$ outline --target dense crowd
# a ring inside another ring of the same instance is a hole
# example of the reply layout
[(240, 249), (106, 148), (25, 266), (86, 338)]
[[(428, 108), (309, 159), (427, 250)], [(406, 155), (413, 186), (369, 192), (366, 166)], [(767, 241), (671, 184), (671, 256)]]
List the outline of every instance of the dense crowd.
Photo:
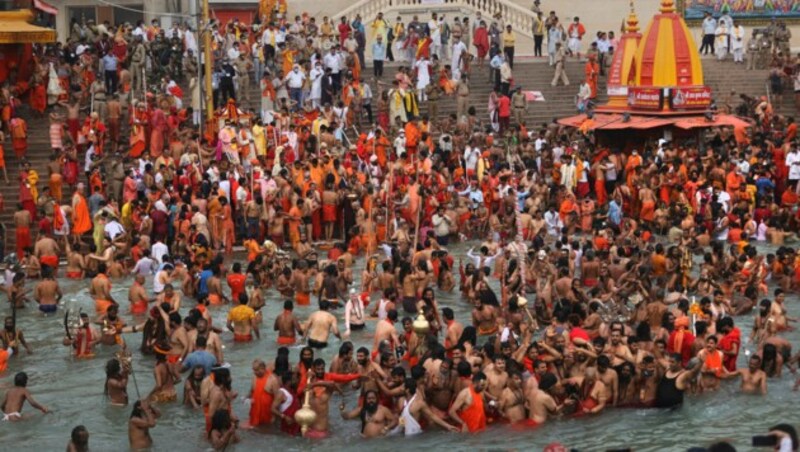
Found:
[[(751, 128), (711, 128), (701, 139), (645, 141), (628, 150), (598, 144), (592, 132), (553, 124), (525, 125), (526, 98), (513, 84), (516, 34), (502, 17), (429, 17), (391, 23), (380, 14), (375, 18), (285, 17), (284, 5), (255, 24), (211, 24), (215, 117), (212, 124), (202, 121), (199, 35), (184, 23), (162, 30), (157, 20), (132, 26), (74, 22), (64, 45), (36, 47), (30, 80), (13, 71), (2, 90), (2, 127), (22, 163), (19, 175), (20, 201), (14, 216), (15, 254), (7, 258), (6, 289), (13, 310), (34, 302), (44, 314), (56, 312), (63, 295), (56, 276), (88, 280), (97, 313), (82, 313), (61, 339), (76, 358), (91, 359), (101, 347), (120, 351), (106, 365), (105, 392), (111, 405), (133, 405), (129, 429), (132, 449), (149, 447), (161, 404), (177, 401), (180, 381), (187, 415), (202, 410), (211, 446), (221, 451), (242, 434), (232, 409), (231, 377), (248, 378), (246, 370), (224, 366), (223, 343), (259, 340), (264, 321), (278, 331), (277, 345), (253, 364), (250, 416), (244, 427), (266, 426), (289, 436), (328, 437), (331, 394), (344, 392), (353, 408), (339, 407), (342, 418), (359, 420), (364, 438), (437, 429), (478, 433), (491, 423), (545, 424), (558, 417), (596, 415), (617, 407), (678, 407), (687, 395), (714, 391), (736, 378), (745, 393), (766, 394), (769, 381), (800, 361), (783, 333), (793, 328), (783, 300), (800, 285), (797, 240), (800, 164), (795, 120), (775, 114), (768, 99), (717, 99), (717, 106), (754, 118)], [(536, 0), (533, 37), (537, 57), (545, 44), (557, 81), (567, 84), (565, 60), (585, 56), (586, 76), (578, 108), (589, 110), (616, 44), (613, 32), (601, 33), (584, 49), (586, 29), (577, 17), (564, 29), (554, 12), (545, 18)], [(51, 149), (45, 184), (25, 159), (28, 135), (20, 99), (28, 99), (32, 114), (49, 115)], [(130, 401), (131, 351), (155, 361), (153, 390), (140, 400)], [(31, 349), (13, 315), (0, 333), (0, 369), (16, 368), (12, 355)], [(24, 401), (47, 413), (26, 389), (27, 375), (20, 371), (1, 406), (7, 420), (20, 420)], [(460, 319), (436, 297), (455, 290), (473, 307), (470, 319)], [(485, 113), (470, 97), (470, 87), (487, 81), (495, 87)], [(792, 426), (777, 426), (771, 434), (784, 450), (798, 450)], [(330, 344), (332, 335), (342, 340), (333, 363), (314, 355)], [(87, 448), (88, 429), (74, 430), (69, 450)], [(349, 335), (366, 328), (373, 346), (356, 348)], [(439, 115), (438, 101), (453, 95), (457, 113)], [(129, 300), (114, 299), (110, 281), (123, 280)], [(284, 304), (276, 319), (263, 319), (266, 303)], [(457, 240), (475, 245), (464, 256), (447, 250)], [(227, 325), (212, 324), (211, 312), (227, 310)], [(384, 75), (384, 61), (400, 61), (396, 75)], [(139, 332), (141, 346), (125, 345)], [(298, 357), (287, 347), (302, 343)], [(755, 324), (743, 324), (752, 311)]]

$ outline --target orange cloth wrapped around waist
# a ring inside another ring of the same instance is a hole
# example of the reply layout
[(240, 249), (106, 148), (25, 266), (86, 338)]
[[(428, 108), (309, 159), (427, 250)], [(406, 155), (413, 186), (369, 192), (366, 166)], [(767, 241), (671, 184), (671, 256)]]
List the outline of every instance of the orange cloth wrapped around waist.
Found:
[(210, 304), (215, 305), (221, 305), (222, 303), (221, 297), (217, 294), (209, 294), (208, 297)]
[(50, 267), (54, 270), (58, 268), (58, 265), (59, 261), (58, 256), (54, 255), (49, 255), (47, 256), (43, 256), (40, 258), (40, 262), (42, 265), (46, 265)]
[(95, 302), (96, 311), (98, 315), (102, 315), (106, 313), (109, 307), (113, 305), (114, 303), (108, 300), (100, 299), (96, 299)]
[(305, 292), (296, 292), (295, 295), (295, 300), (298, 305), (302, 305), (305, 306), (310, 305), (310, 294)]
[(278, 336), (277, 341), (278, 345), (292, 345), (296, 344), (296, 337), (294, 336), (290, 337), (284, 336)]
[(386, 238), (386, 225), (384, 224), (378, 224), (376, 227), (376, 234), (378, 242), (384, 242)]
[(177, 354), (169, 354), (171, 355), (167, 355), (167, 362), (171, 364), (174, 364), (179, 362), (181, 355)]
[(653, 221), (655, 212), (655, 201), (643, 201), (640, 215), (642, 220), (649, 221)]
[(479, 327), (478, 330), (478, 335), (482, 336), (486, 336), (491, 335), (497, 333), (498, 329), (498, 327), (495, 323), (491, 328), (487, 328)]
[(66, 272), (66, 277), (70, 279), (81, 279), (82, 275), (82, 272), (80, 271), (70, 271)]
[(240, 334), (234, 333), (234, 341), (237, 342), (249, 342), (253, 340), (252, 334)]
[(325, 222), (335, 222), (337, 218), (337, 212), (336, 205), (323, 204), (322, 208), (323, 220)]
[(134, 302), (132, 303), (131, 308), (131, 313), (136, 314), (142, 314), (146, 312), (147, 312), (148, 307), (148, 303), (144, 300), (139, 300), (141, 301)]

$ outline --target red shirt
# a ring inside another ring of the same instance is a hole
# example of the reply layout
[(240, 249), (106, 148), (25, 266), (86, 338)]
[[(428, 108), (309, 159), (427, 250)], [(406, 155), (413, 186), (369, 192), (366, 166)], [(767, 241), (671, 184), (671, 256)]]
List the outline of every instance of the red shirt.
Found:
[(510, 101), (509, 97), (504, 95), (499, 98), (498, 103), (498, 115), (501, 117), (510, 117), (511, 112), (510, 109)]

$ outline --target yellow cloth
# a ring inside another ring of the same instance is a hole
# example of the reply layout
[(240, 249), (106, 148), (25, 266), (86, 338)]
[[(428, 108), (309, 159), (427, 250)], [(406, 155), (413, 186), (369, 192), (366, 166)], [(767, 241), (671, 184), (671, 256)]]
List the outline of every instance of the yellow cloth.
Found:
[(255, 310), (248, 306), (239, 304), (241, 305), (231, 309), (228, 314), (228, 320), (234, 322), (244, 322), (252, 320), (255, 316)]

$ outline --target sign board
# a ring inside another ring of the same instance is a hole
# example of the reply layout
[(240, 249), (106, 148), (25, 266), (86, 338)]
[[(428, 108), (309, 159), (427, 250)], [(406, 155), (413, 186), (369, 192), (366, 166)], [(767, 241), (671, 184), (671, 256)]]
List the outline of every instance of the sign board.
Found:
[(671, 109), (676, 110), (705, 110), (710, 106), (712, 99), (712, 95), (710, 87), (704, 86), (697, 86), (693, 87), (680, 87), (670, 88), (669, 100)]
[(663, 101), (662, 90), (658, 88), (628, 87), (628, 106), (635, 110), (661, 110)]

